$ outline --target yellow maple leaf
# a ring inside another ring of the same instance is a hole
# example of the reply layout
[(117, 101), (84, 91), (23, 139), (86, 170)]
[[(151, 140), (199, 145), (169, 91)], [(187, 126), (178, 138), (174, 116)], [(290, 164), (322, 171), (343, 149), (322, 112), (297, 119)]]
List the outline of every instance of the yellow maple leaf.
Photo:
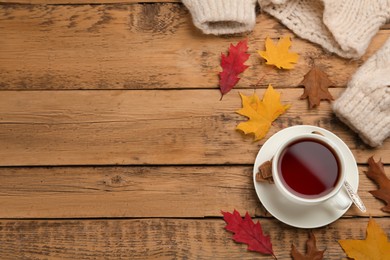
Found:
[(366, 233), (367, 233), (365, 240), (339, 240), (340, 244), (348, 256), (356, 260), (390, 260), (390, 244), (385, 233), (377, 223), (372, 219), (370, 219), (368, 224)]
[(258, 51), (258, 54), (262, 57), (267, 60), (266, 64), (270, 65), (274, 65), (280, 69), (291, 69), (294, 67), (294, 63), (297, 63), (299, 56), (297, 53), (289, 52), (289, 50), (291, 43), (290, 37), (287, 36), (280, 39), (276, 46), (271, 39), (267, 36), (265, 43), (266, 51)]
[(280, 93), (274, 90), (271, 83), (264, 94), (262, 102), (259, 98), (255, 93), (251, 96), (246, 96), (240, 93), (242, 101), (242, 108), (237, 111), (238, 114), (248, 117), (248, 121), (238, 124), (237, 129), (242, 131), (246, 134), (253, 133), (255, 136), (255, 141), (262, 139), (268, 132), (272, 122), (280, 115), (284, 113), (291, 105), (282, 105), (280, 102)]

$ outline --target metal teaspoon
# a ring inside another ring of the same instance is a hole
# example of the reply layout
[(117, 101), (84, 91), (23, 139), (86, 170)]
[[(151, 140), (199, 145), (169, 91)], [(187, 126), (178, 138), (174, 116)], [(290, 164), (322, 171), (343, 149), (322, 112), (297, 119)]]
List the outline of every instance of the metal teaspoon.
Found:
[(346, 189), (348, 194), (352, 201), (357, 207), (362, 212), (366, 212), (366, 208), (363, 202), (359, 196), (355, 191), (354, 193), (352, 186), (347, 182), (349, 181), (344, 181), (344, 186)]

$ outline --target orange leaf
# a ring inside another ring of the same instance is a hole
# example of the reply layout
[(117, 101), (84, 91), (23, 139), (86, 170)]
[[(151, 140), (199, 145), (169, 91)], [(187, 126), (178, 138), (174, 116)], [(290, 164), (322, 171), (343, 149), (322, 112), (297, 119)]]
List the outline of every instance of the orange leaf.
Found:
[(370, 219), (367, 228), (367, 234), (365, 240), (340, 240), (338, 241), (348, 256), (356, 260), (390, 260), (390, 244), (387, 238), (386, 234), (376, 222), (372, 219)]
[(386, 203), (385, 207), (381, 208), (381, 210), (386, 212), (390, 212), (390, 181), (385, 174), (383, 165), (381, 161), (375, 162), (372, 156), (368, 159), (369, 169), (365, 174), (379, 185), (379, 189), (378, 190), (370, 191), (371, 194), (377, 198), (382, 200)]
[(303, 81), (298, 85), (302, 85), (305, 87), (304, 92), (300, 98), (301, 99), (309, 98), (310, 109), (319, 105), (321, 100), (333, 100), (332, 95), (328, 92), (328, 87), (333, 85), (326, 74), (317, 67), (313, 66), (311, 70), (305, 75)]
[(241, 115), (246, 116), (249, 120), (245, 122), (241, 122), (237, 127), (237, 129), (242, 131), (246, 134), (253, 133), (255, 136), (255, 141), (263, 138), (268, 132), (272, 122), (280, 115), (284, 113), (291, 105), (282, 105), (280, 102), (280, 93), (274, 90), (270, 84), (265, 92), (262, 102), (259, 98), (255, 93), (252, 96), (248, 97), (240, 93), (242, 101), (242, 108), (236, 112)]

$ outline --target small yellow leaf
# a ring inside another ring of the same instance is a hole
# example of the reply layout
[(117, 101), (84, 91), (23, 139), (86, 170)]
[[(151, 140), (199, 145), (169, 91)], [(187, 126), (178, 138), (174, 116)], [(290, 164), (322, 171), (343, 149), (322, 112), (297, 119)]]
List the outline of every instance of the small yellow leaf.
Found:
[(242, 101), (242, 108), (237, 111), (238, 114), (248, 117), (248, 121), (240, 123), (237, 127), (237, 129), (242, 131), (246, 134), (253, 133), (255, 136), (255, 141), (262, 139), (268, 132), (272, 122), (280, 115), (284, 113), (289, 107), (289, 105), (282, 105), (280, 102), (280, 93), (274, 90), (270, 84), (265, 92), (262, 102), (259, 98), (255, 93), (253, 95), (248, 97), (240, 93)]
[(265, 93), (262, 101), (267, 112), (267, 117), (271, 122), (273, 121), (287, 110), (290, 106), (291, 105), (282, 105), (280, 101), (280, 93), (274, 90), (271, 84)]
[(367, 233), (365, 240), (339, 240), (340, 244), (348, 256), (348, 257), (353, 258), (356, 260), (390, 260), (390, 244), (385, 233), (377, 223), (372, 219), (370, 219), (368, 224), (366, 233)]
[(297, 53), (289, 52), (289, 50), (291, 43), (290, 37), (287, 36), (280, 39), (276, 46), (271, 39), (267, 36), (265, 43), (266, 51), (258, 51), (258, 54), (262, 57), (267, 60), (266, 64), (270, 65), (274, 65), (280, 69), (292, 69), (300, 56)]

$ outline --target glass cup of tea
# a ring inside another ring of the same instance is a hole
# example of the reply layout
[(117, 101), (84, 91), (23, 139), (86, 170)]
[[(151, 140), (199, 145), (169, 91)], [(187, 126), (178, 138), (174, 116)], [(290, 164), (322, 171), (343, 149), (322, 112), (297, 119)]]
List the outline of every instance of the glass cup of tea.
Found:
[(276, 186), (280, 193), (292, 202), (305, 205), (315, 205), (331, 200), (341, 209), (345, 209), (351, 205), (351, 200), (346, 192), (342, 192), (346, 176), (345, 160), (343, 154), (338, 147), (329, 139), (322, 135), (315, 133), (308, 133), (295, 136), (291, 138), (286, 142), (280, 145), (275, 154), (272, 160), (272, 175)]

